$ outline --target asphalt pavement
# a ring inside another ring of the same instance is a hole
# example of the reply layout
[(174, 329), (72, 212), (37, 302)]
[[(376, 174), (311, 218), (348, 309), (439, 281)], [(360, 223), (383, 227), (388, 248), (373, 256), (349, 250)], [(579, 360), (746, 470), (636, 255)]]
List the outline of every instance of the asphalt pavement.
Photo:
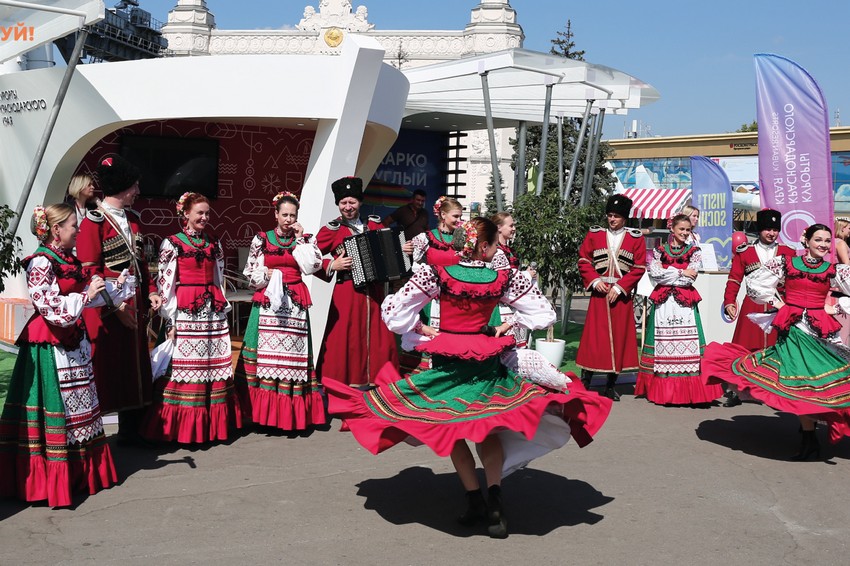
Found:
[(227, 443), (187, 449), (174, 445), (153, 449), (119, 447), (111, 440), (121, 484), (88, 497), (79, 497), (74, 508), (57, 510), (10, 500), (0, 501), (0, 564), (112, 564), (131, 565), (206, 564), (475, 565), (528, 564), (708, 565), (847, 564), (850, 535), (850, 511), (844, 498), (850, 491), (850, 439), (829, 446), (825, 430), (819, 430), (825, 461), (788, 462), (798, 446), (797, 418), (750, 402), (734, 408), (659, 407), (631, 395), (632, 385), (618, 386), (623, 396), (594, 442), (581, 450), (572, 442), (507, 478), (502, 485), (510, 535), (506, 540), (488, 539), (484, 527), (465, 528), (454, 522), (464, 505), (463, 490), (447, 459), (437, 457), (426, 448), (401, 445), (375, 457), (367, 452), (334, 420), (327, 429), (296, 436), (254, 429)]

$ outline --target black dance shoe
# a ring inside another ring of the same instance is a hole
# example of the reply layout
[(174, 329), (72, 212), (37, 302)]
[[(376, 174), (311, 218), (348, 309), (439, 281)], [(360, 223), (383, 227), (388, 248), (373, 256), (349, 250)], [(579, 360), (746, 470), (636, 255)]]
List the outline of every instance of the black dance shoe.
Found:
[(480, 521), (484, 521), (487, 517), (487, 506), (483, 496), (482, 492), (480, 489), (471, 491), (466, 492), (467, 504), (467, 508), (465, 512), (456, 519), (458, 523), (465, 526), (472, 526)]
[(506, 518), (503, 511), (501, 497), (501, 490), (499, 485), (493, 485), (488, 488), (487, 515), (488, 523), (488, 533), (491, 538), (505, 539), (508, 535)]
[(813, 455), (815, 460), (820, 458), (820, 445), (815, 430), (803, 430), (801, 433), (801, 444), (799, 452), (790, 458), (791, 461), (804, 461), (809, 460)]
[(733, 407), (741, 405), (743, 403), (738, 394), (733, 390), (729, 390), (725, 395), (725, 400), (722, 404), (723, 407)]
[(620, 397), (615, 388), (617, 378), (617, 374), (613, 373), (608, 373), (606, 376), (606, 387), (604, 391), (603, 395), (608, 398), (615, 402), (620, 402)]

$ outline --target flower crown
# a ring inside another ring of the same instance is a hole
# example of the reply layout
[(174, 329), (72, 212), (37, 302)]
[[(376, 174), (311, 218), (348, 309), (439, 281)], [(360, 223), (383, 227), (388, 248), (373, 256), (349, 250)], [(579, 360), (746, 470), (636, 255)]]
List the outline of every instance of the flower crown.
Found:
[(433, 211), (435, 216), (439, 219), (442, 205), (448, 197), (445, 195), (438, 197), (433, 207)]
[(466, 258), (471, 258), (476, 248), (478, 241), (478, 233), (477, 228), (474, 223), (470, 221), (465, 221), (459, 227), (463, 229), (465, 235), (465, 239), (463, 247), (459, 254)]
[(45, 208), (40, 205), (34, 208), (33, 217), (35, 221), (35, 234), (38, 240), (43, 242), (49, 232), (49, 227)]
[(178, 216), (182, 213), (184, 208), (185, 202), (189, 196), (196, 193), (190, 192), (184, 192), (178, 200), (176, 205), (176, 209)]
[(293, 199), (297, 202), (299, 202), (295, 194), (288, 191), (283, 191), (274, 196), (271, 202), (273, 206), (276, 207), (278, 202), (285, 197), (289, 197)]

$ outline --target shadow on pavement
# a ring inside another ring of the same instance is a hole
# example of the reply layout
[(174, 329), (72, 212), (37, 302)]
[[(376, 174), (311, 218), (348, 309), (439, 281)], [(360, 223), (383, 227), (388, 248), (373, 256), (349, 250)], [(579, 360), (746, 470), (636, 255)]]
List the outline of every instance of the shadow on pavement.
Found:
[[(757, 457), (785, 461), (798, 450), (800, 439), (799, 432), (799, 419), (794, 415), (786, 413), (777, 413), (773, 416), (759, 415), (735, 415), (730, 418), (702, 421), (696, 429), (697, 438), (710, 442)], [(850, 459), (850, 442), (844, 439), (834, 445), (828, 442), (828, 432), (823, 424), (818, 424), (818, 436), (821, 446), (821, 459), (839, 458)]]
[[(466, 503), (459, 479), (454, 473), (435, 474), (430, 468), (411, 467), (392, 477), (366, 480), (358, 484), (358, 495), (366, 498), (364, 507), (375, 511), (388, 522), (398, 525), (416, 523), (459, 537), (486, 535), (486, 526), (482, 524), (472, 527), (462, 527), (455, 520), (464, 511)], [(561, 527), (582, 524), (595, 524), (605, 517), (590, 510), (613, 502), (613, 497), (605, 496), (586, 482), (568, 479), (548, 472), (532, 469), (523, 469), (510, 476), (503, 481), (503, 498), (509, 533), (541, 536)]]

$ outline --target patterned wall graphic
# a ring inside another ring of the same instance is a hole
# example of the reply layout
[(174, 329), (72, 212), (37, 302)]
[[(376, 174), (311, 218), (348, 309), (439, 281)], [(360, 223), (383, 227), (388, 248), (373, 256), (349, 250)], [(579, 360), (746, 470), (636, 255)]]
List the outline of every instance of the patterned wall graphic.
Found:
[[(255, 233), (273, 228), (274, 221), (270, 198), (283, 189), (300, 196), (314, 139), (314, 132), (266, 127), (210, 122), (196, 122), (181, 120), (170, 120), (141, 123), (109, 134), (92, 147), (79, 166), (76, 173), (90, 173), (105, 155), (120, 152), (122, 135), (129, 134), (189, 138), (209, 138), (219, 141), (218, 185), (216, 198), (212, 201), (209, 231), (220, 238), (224, 249), (228, 268), (241, 272), (243, 266), (239, 265), (239, 249), (248, 247)], [(173, 199), (139, 197), (134, 207), (140, 213), (144, 231), (150, 242), (148, 253), (153, 254), (162, 239), (180, 229), (175, 211)], [(306, 231), (315, 233), (319, 227), (308, 226)]]

